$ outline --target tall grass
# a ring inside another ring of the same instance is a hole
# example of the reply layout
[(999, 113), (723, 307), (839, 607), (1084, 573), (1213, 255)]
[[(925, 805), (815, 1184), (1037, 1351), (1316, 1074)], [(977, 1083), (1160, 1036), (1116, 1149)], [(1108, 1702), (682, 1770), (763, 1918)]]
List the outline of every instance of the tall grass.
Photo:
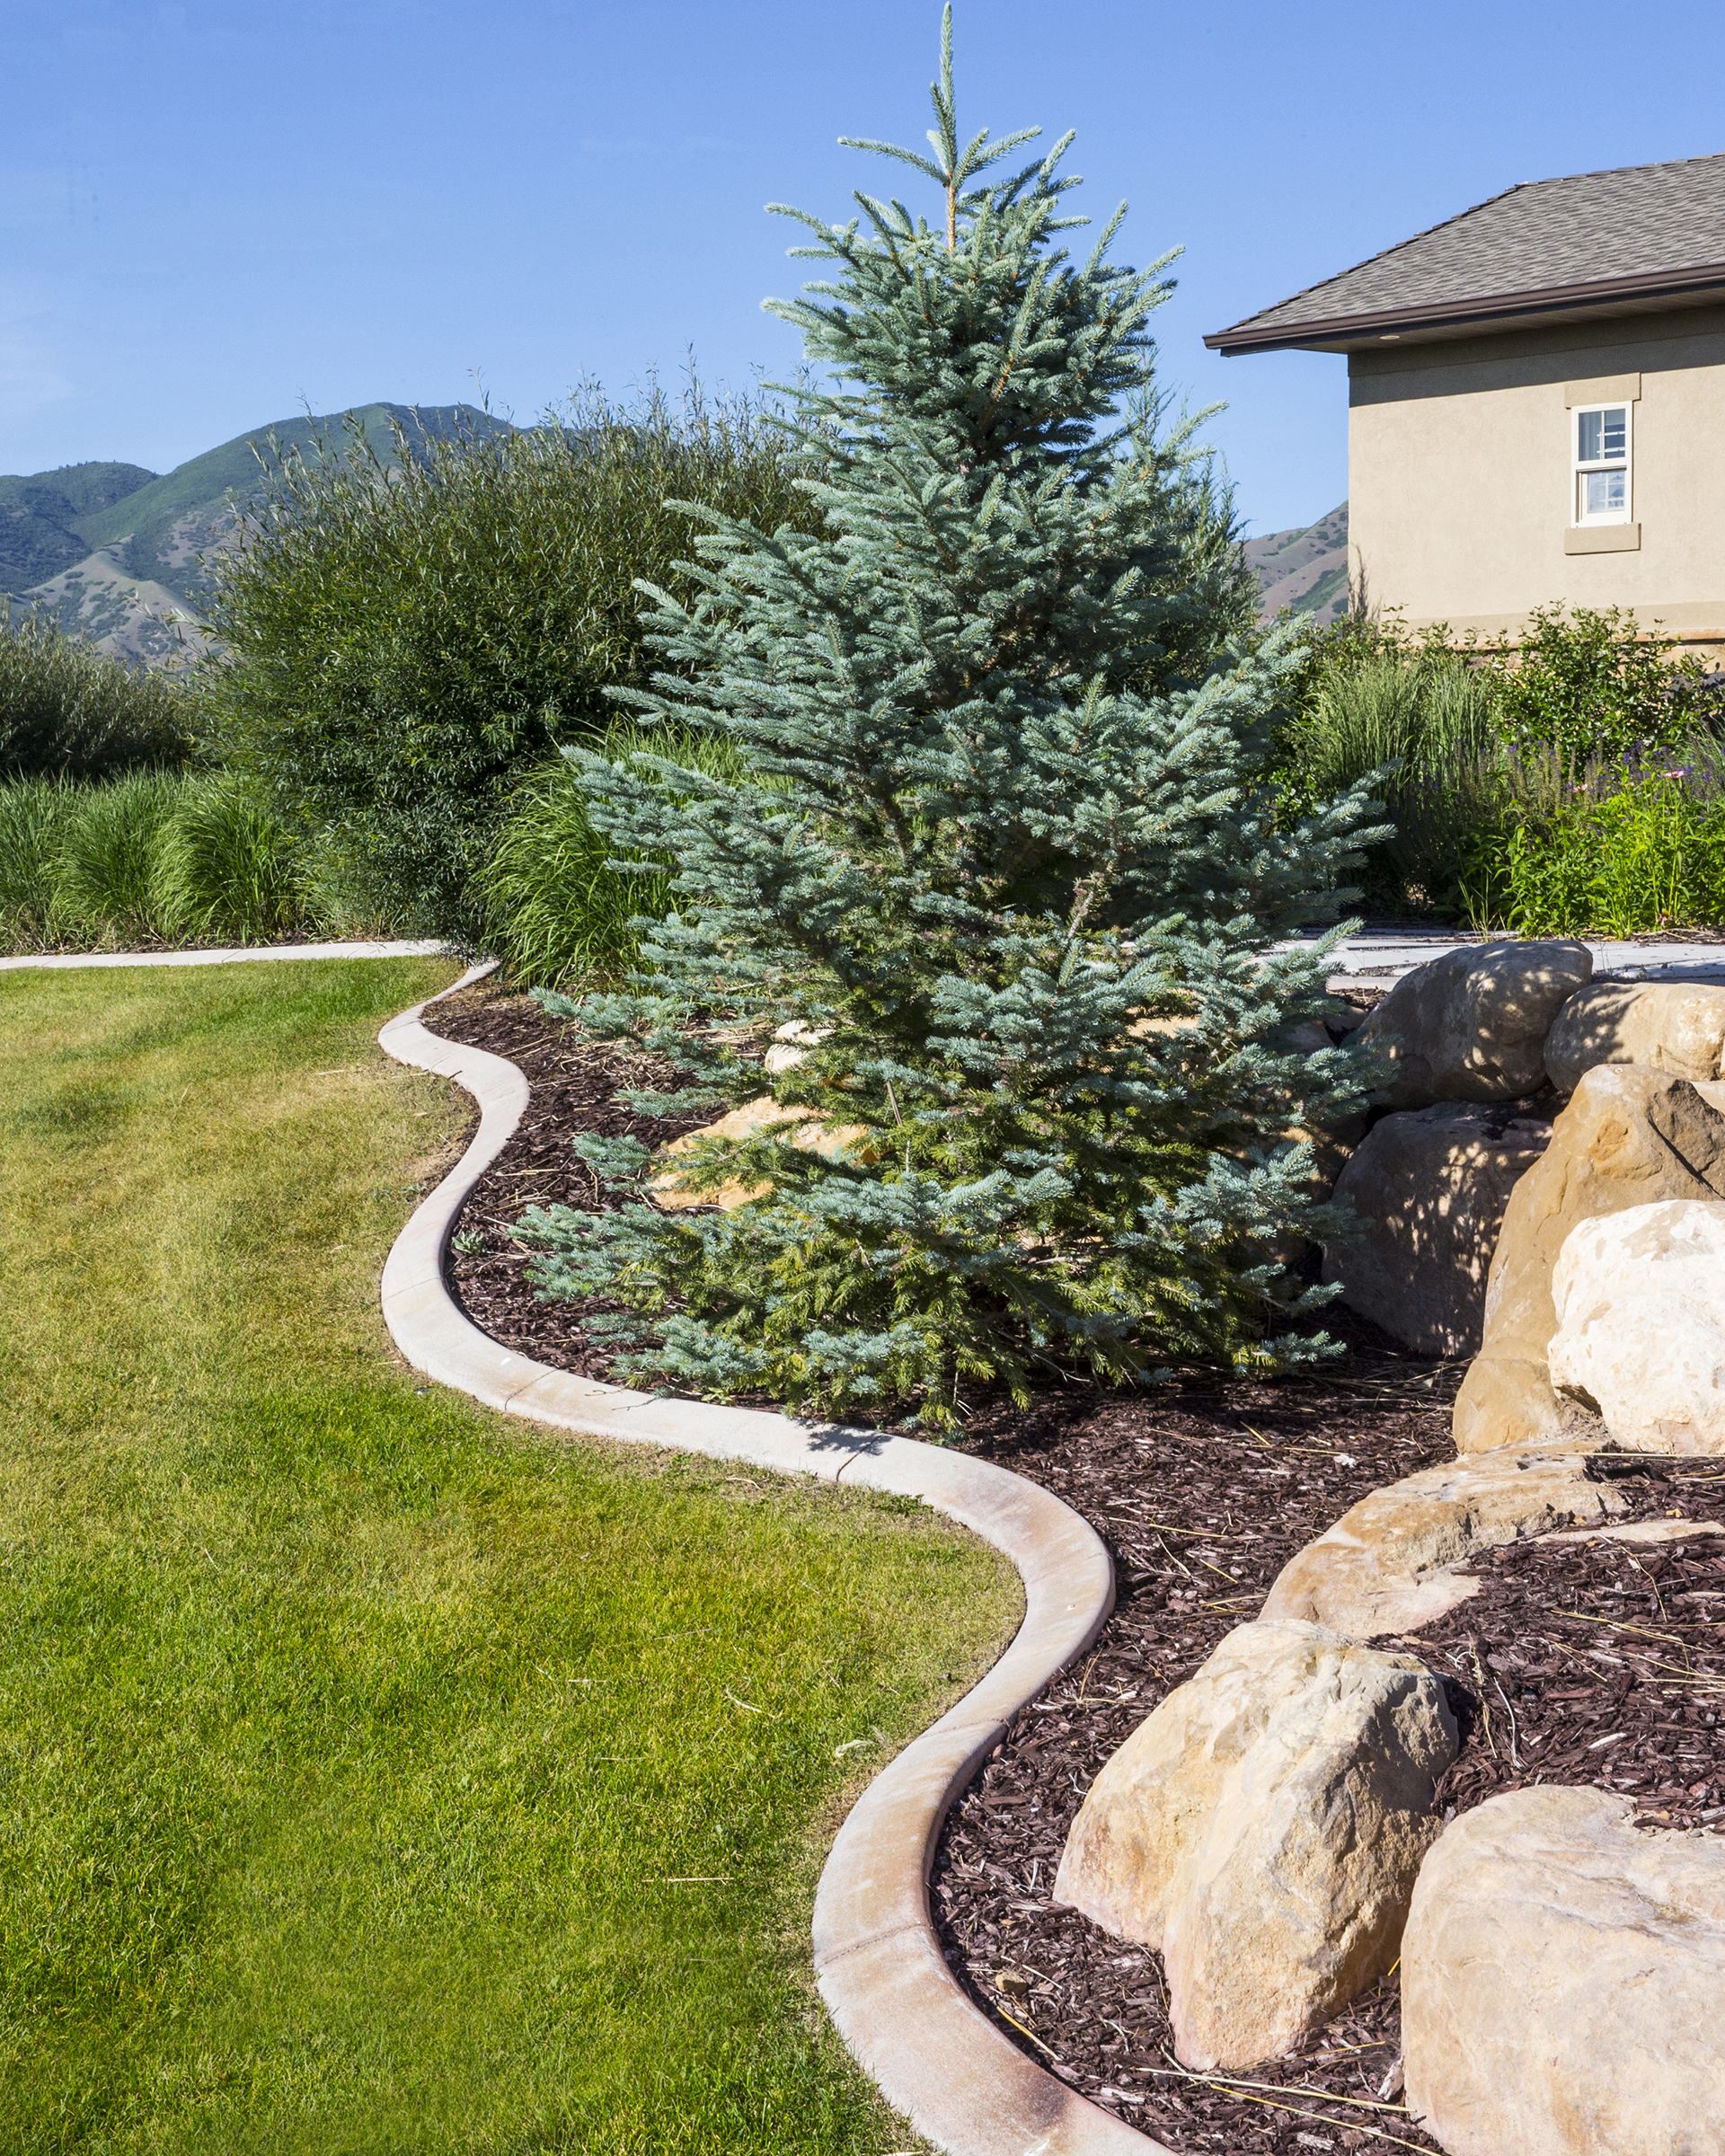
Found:
[(1466, 911), (1475, 926), (1531, 936), (1588, 933), (1625, 935), (1725, 923), (1725, 795), (1720, 744), (1705, 732), (1676, 754), (1682, 760), (1593, 759), (1579, 766), (1557, 750), (1506, 758), (1498, 773), (1494, 812), (1476, 834), (1464, 890)]
[(143, 771), (89, 787), (42, 777), (0, 784), (0, 946), (8, 950), (146, 948), (188, 943), (264, 941), (305, 932), (347, 935), (385, 925), (354, 905), (348, 867), (285, 831), (232, 776)]
[[(512, 798), (509, 818), (479, 881), (486, 910), (490, 949), (504, 959), (509, 976), (522, 985), (558, 986), (574, 978), (615, 978), (635, 961), (640, 940), (634, 919), (662, 916), (670, 904), (670, 863), (617, 866), (614, 849), (592, 829), (575, 772), (560, 757), (533, 773)], [(615, 761), (638, 754), (654, 755), (721, 780), (741, 775), (742, 759), (728, 737), (668, 735), (621, 720), (613, 722), (599, 747)]]
[(1395, 835), (1370, 850), (1367, 869), (1367, 895), (1377, 904), (1452, 912), (1463, 906), (1463, 883), (1473, 862), (1475, 835), (1497, 807), (1499, 768), (1503, 759), (1491, 684), (1454, 654), (1431, 650), (1407, 651), (1386, 643), (1327, 672), (1304, 711), (1283, 736), (1286, 782), (1296, 802), (1326, 800), (1374, 773), (1383, 773), (1383, 796)]
[(189, 747), (188, 708), (183, 689), (167, 677), (128, 666), (86, 642), (66, 637), (53, 622), (37, 614), (13, 619), (4, 599), (0, 597), (0, 779), (33, 773), (93, 779), (140, 765), (169, 764), (182, 759)]

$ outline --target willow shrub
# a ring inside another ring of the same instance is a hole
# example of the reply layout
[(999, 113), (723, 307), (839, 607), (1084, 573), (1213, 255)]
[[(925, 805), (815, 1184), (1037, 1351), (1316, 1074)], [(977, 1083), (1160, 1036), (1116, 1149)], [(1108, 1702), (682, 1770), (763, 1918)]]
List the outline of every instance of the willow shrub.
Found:
[(465, 427), (448, 438), (411, 443), (398, 431), (393, 464), (376, 455), (357, 425), (307, 452), (266, 453), (261, 505), (234, 551), (216, 561), (208, 626), (219, 649), (204, 672), (211, 732), (225, 758), (243, 770), (284, 823), (328, 835), (354, 864), (371, 906), (410, 928), (482, 944), (488, 917), (479, 876), (523, 781), (563, 742), (601, 736), (610, 718), (601, 692), (646, 681), (636, 579), (688, 596), (689, 519), (666, 504), (683, 499), (771, 527), (818, 524), (809, 494), (792, 488), (772, 417), (746, 400), (710, 402), (694, 390), (679, 404), (654, 388), (626, 407), (589, 393), (532, 429)]
[(94, 779), (141, 765), (177, 764), (189, 749), (188, 709), (182, 689), (172, 677), (128, 665), (85, 641), (67, 637), (45, 615), (27, 614), (13, 620), (0, 597), (0, 779), (37, 775)]

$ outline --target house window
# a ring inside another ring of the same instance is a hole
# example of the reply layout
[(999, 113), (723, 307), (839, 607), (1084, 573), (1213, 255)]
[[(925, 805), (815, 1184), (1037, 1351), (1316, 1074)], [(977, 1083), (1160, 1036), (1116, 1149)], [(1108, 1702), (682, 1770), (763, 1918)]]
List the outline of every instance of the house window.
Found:
[(1620, 403), (1579, 407), (1573, 411), (1573, 522), (1579, 526), (1628, 523), (1631, 517), (1631, 405)]

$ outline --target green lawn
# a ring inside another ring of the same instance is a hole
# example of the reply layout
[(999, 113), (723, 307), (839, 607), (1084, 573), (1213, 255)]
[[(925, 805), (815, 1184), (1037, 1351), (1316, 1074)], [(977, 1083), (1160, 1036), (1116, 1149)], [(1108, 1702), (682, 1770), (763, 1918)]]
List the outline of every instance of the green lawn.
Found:
[(381, 1259), (462, 1111), (452, 1088), (385, 1063), (374, 1041), (383, 1018), (448, 981), (447, 964), (347, 961), (189, 970), (0, 975), (0, 1540), (5, 1567), (0, 1651), (0, 2151), (164, 2152), (818, 2152), (873, 2156), (908, 2143), (822, 2025), (805, 1975), (807, 1915), (823, 1841), (852, 1790), (985, 1666), (1016, 1617), (1017, 1583), (995, 1558), (904, 1500), (783, 1483), (714, 1463), (552, 1439), (420, 1383), (392, 1356), (375, 1303)]

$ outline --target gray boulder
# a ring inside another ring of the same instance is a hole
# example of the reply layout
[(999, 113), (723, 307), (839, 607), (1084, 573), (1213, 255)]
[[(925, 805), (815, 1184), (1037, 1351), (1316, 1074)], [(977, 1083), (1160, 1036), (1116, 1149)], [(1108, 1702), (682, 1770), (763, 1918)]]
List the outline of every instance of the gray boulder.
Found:
[(1590, 981), (1593, 958), (1585, 944), (1575, 941), (1504, 941), (1458, 949), (1416, 968), (1401, 979), (1351, 1037), (1360, 1050), (1373, 1050), (1386, 1072), (1375, 1097), (1392, 1108), (1420, 1109), (1441, 1100), (1499, 1101), (1517, 1100), (1536, 1092), (1545, 1083), (1544, 1041), (1564, 1003)]
[(1487, 1278), (1507, 1206), (1518, 1179), (1540, 1158), (1551, 1138), (1552, 1124), (1544, 1117), (1447, 1100), (1422, 1109), (1389, 1115), (1372, 1127), (1340, 1171), (1333, 1195), (1349, 1202), (1362, 1231), (1327, 1246), (1322, 1277), (1342, 1284), (1342, 1300), (1419, 1353), (1438, 1356), (1473, 1356), (1481, 1346)]

